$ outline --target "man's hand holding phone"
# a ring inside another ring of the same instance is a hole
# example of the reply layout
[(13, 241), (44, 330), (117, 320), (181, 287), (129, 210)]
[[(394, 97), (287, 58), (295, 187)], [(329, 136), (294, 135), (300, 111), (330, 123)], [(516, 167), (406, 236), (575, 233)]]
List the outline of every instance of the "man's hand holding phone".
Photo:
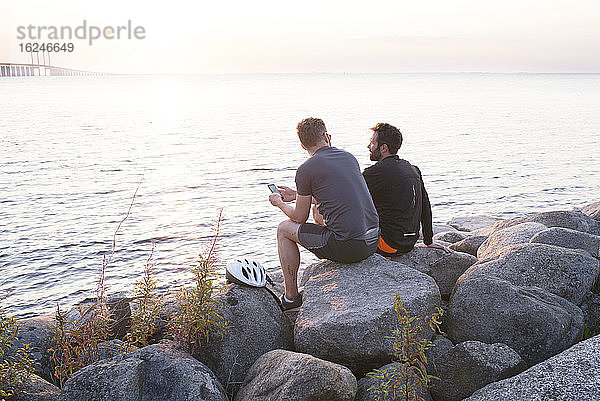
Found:
[(282, 204), (283, 204), (283, 198), (280, 192), (277, 187), (273, 184), (268, 184), (268, 187), (271, 192), (270, 197), (269, 195), (269, 200), (273, 206), (278, 206)]
[(282, 197), (284, 202), (290, 202), (296, 200), (296, 195), (297, 195), (296, 191), (286, 186), (279, 186), (277, 187)]
[(296, 199), (296, 191), (288, 187), (284, 186), (277, 186), (273, 184), (268, 184), (268, 189), (272, 192), (269, 197), (269, 200), (273, 206), (281, 207), (283, 204), (283, 202), (290, 202)]

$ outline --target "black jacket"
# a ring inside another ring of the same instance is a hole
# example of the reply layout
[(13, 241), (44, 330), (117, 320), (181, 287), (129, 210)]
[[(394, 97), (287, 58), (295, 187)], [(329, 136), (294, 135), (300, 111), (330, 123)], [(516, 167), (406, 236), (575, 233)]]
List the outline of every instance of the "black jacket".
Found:
[(432, 215), (430, 202), (424, 186), (420, 170), (405, 160), (401, 159), (396, 155), (388, 157), (365, 169), (363, 174), (379, 216), (380, 234), (388, 245), (397, 249), (411, 248), (418, 239), (420, 224), (422, 224), (423, 238), (426, 245), (431, 244), (433, 235), (432, 224)]

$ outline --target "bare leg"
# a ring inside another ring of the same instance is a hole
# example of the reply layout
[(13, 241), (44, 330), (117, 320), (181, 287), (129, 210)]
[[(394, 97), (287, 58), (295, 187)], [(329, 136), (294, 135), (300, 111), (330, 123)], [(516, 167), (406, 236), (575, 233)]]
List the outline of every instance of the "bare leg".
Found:
[(277, 229), (277, 234), (278, 250), (280, 262), (284, 279), (285, 289), (285, 295), (289, 300), (293, 300), (298, 295), (297, 277), (300, 261), (300, 254), (298, 246), (298, 231), (300, 224), (288, 220), (280, 223)]

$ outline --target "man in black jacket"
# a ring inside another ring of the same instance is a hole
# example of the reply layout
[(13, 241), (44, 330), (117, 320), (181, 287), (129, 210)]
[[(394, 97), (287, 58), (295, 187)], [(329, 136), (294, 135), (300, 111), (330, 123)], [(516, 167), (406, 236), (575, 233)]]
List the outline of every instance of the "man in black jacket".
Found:
[(432, 218), (431, 206), (423, 182), (420, 170), (405, 160), (399, 158), (397, 152), (402, 143), (402, 133), (395, 127), (386, 123), (378, 123), (372, 129), (373, 135), (368, 146), (370, 153), (370, 159), (378, 163), (365, 169), (363, 175), (374, 202), (379, 218), (380, 234), (377, 252), (385, 256), (389, 256), (406, 253), (413, 249), (419, 237), (419, 228), (422, 227), (423, 241), (426, 246), (442, 249), (448, 252), (453, 252), (442, 245), (433, 243)]

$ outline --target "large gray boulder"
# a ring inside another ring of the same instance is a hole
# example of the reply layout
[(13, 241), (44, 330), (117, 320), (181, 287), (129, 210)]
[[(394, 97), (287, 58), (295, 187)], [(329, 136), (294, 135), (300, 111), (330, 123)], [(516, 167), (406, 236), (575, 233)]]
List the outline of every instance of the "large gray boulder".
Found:
[(210, 370), (203, 364), (177, 347), (174, 343), (164, 341), (159, 344), (152, 345), (131, 353), (119, 355), (111, 359), (101, 360), (83, 368), (66, 381), (59, 399), (61, 401), (136, 401), (142, 400), (183, 401), (199, 400), (214, 401), (227, 401), (224, 389)]
[(226, 292), (219, 298), (224, 307), (221, 314), (229, 324), (221, 335), (212, 335), (208, 343), (203, 344), (201, 348), (194, 356), (208, 366), (215, 374), (230, 396), (236, 393), (240, 387), (248, 370), (260, 356), (273, 349), (293, 349), (293, 327), (291, 322), (282, 312), (279, 305), (272, 295), (266, 289), (252, 288), (232, 284)]
[(13, 351), (25, 344), (29, 344), (30, 355), (34, 361), (35, 374), (36, 374), (48, 381), (52, 381), (53, 377), (53, 368), (51, 364), (49, 351), (54, 345), (54, 339), (56, 338), (58, 330), (54, 314), (48, 314), (42, 316), (19, 320), (18, 322), (19, 328), (18, 336), (13, 343)]
[(32, 374), (27, 380), (22, 388), (12, 396), (7, 398), (7, 401), (57, 401), (60, 393), (60, 389), (54, 385), (49, 383), (40, 377), (34, 374)]
[(483, 235), (472, 235), (458, 242), (451, 244), (449, 248), (456, 251), (466, 253), (472, 255), (476, 257), (477, 256), (477, 252), (479, 248), (488, 237)]
[(581, 339), (583, 328), (583, 313), (578, 307), (565, 299), (537, 287), (527, 287), (515, 286), (507, 281), (492, 277), (481, 276), (475, 277), (460, 278), (451, 297), (446, 323), (449, 337), (456, 343), (473, 340), (491, 344), (500, 342), (506, 344), (518, 353), (529, 366), (539, 362), (566, 349)]
[(432, 346), (428, 349), (427, 349), (425, 354), (427, 359), (426, 367), (427, 373), (435, 375), (436, 369), (436, 361), (439, 357), (447, 352), (454, 347), (454, 344), (447, 338), (441, 335), (436, 335), (432, 342)]
[(467, 341), (454, 346), (451, 350), (436, 358), (436, 371), (432, 373), (440, 379), (433, 381), (433, 386), (430, 391), (436, 401), (459, 401), (469, 396), (475, 391), (490, 383), (509, 377), (521, 372), (525, 368), (525, 364), (519, 355), (507, 345), (501, 343), (487, 344), (477, 341)]
[(477, 258), (481, 260), (495, 256), (498, 251), (508, 246), (525, 243), (529, 243), (532, 237), (539, 232), (548, 228), (545, 225), (533, 222), (527, 222), (496, 231), (489, 236), (481, 245), (478, 249), (477, 254)]
[[(438, 224), (434, 223), (433, 225), (432, 223), (432, 230), (434, 235), (435, 235), (446, 232), (453, 232), (457, 231), (455, 228), (445, 224)], [(420, 234), (420, 239), (422, 239), (422, 231)]]
[[(359, 375), (390, 362), (393, 355), (393, 350), (391, 336), (397, 321), (394, 309), (395, 294), (399, 293), (406, 309), (414, 316), (423, 317), (435, 313), (441, 302), (439, 290), (433, 279), (425, 274), (399, 263), (391, 261), (376, 254), (360, 262), (346, 265), (330, 261), (324, 261), (311, 265), (307, 270), (307, 278), (304, 288), (304, 303), (297, 317), (295, 331), (296, 350), (349, 367), (355, 374)], [(425, 332), (422, 336), (431, 337), (433, 332)]]
[(442, 335), (437, 334), (433, 339), (431, 347), (426, 350), (427, 364), (427, 370), (430, 374), (435, 371), (435, 361), (439, 357), (447, 352), (454, 347), (453, 343), (447, 338)]
[(472, 235), (483, 236), (489, 237), (493, 232), (497, 231), (494, 227), (496, 226), (494, 225), (492, 226), (486, 227), (472, 232)]
[(513, 226), (519, 224), (527, 222), (535, 222), (543, 224), (549, 227), (561, 227), (594, 234), (598, 234), (598, 222), (579, 210), (573, 210), (571, 211), (554, 211), (538, 213), (528, 215), (514, 218), (496, 223), (493, 227), (495, 231)]
[(472, 232), (487, 228), (492, 226), (502, 220), (501, 219), (489, 216), (472, 216), (456, 217), (451, 219), (447, 224), (461, 231), (465, 231)]
[(580, 249), (585, 251), (596, 258), (600, 258), (600, 236), (560, 227), (552, 227), (538, 233), (531, 238), (531, 243), (542, 243), (572, 249)]
[[(272, 280), (267, 280), (266, 284), (266, 288), (270, 290), (279, 298), (284, 294), (285, 290), (284, 280), (281, 268), (278, 265), (278, 267), (267, 272), (268, 277)], [(302, 273), (302, 270), (299, 270), (298, 275), (299, 277)]]
[(105, 341), (98, 344), (98, 359), (109, 359), (114, 357), (120, 354), (126, 353), (133, 352), (139, 349), (139, 348), (117, 339), (112, 339), (114, 340)]
[(494, 383), (490, 384), (476, 392), (464, 401), (544, 401), (548, 400), (557, 401), (588, 401), (600, 399), (600, 336), (596, 336), (573, 346), (567, 350), (555, 356), (532, 367), (519, 375)]
[(586, 205), (579, 209), (588, 216), (599, 222), (600, 222), (600, 201)]
[(265, 354), (258, 359), (248, 372), (243, 386), (235, 397), (235, 401), (268, 401), (272, 400), (301, 401), (308, 400), (353, 401), (357, 390), (357, 381), (351, 371), (346, 367), (308, 355), (284, 350), (274, 350)]
[(517, 286), (536, 286), (564, 298), (577, 305), (581, 304), (583, 300), (592, 289), (600, 269), (600, 265), (597, 260), (584, 251), (559, 247), (551, 245), (533, 243), (516, 245), (499, 250), (494, 259), (487, 259), (476, 263), (463, 274), (465, 278), (481, 276), (491, 276), (508, 281)]
[(459, 252), (447, 253), (441, 249), (431, 248), (422, 248), (418, 247), (407, 253), (399, 256), (393, 257), (392, 260), (403, 264), (431, 276), (435, 281), (438, 286), (442, 298), (447, 300), (458, 278), (471, 266), (477, 262), (477, 258), (468, 254)]
[[(376, 401), (384, 399), (383, 397), (379, 398), (377, 396), (377, 390), (373, 388), (379, 386), (379, 380), (370, 376), (365, 376), (358, 381), (358, 387), (356, 397), (354, 401)], [(424, 388), (422, 392), (418, 392), (421, 397), (427, 401), (433, 401), (428, 388)], [(395, 361), (394, 363), (388, 364), (378, 369), (382, 370), (395, 369), (399, 364)], [(412, 388), (418, 391), (416, 382), (412, 381)], [(398, 395), (399, 395), (399, 389), (396, 389)], [(392, 399), (390, 395), (387, 399)], [(400, 400), (399, 396), (395, 398)], [(383, 393), (382, 389), (381, 393)]]
[(434, 241), (442, 241), (452, 243), (458, 242), (470, 236), (470, 233), (462, 231), (448, 231), (440, 233), (434, 235), (433, 238)]

